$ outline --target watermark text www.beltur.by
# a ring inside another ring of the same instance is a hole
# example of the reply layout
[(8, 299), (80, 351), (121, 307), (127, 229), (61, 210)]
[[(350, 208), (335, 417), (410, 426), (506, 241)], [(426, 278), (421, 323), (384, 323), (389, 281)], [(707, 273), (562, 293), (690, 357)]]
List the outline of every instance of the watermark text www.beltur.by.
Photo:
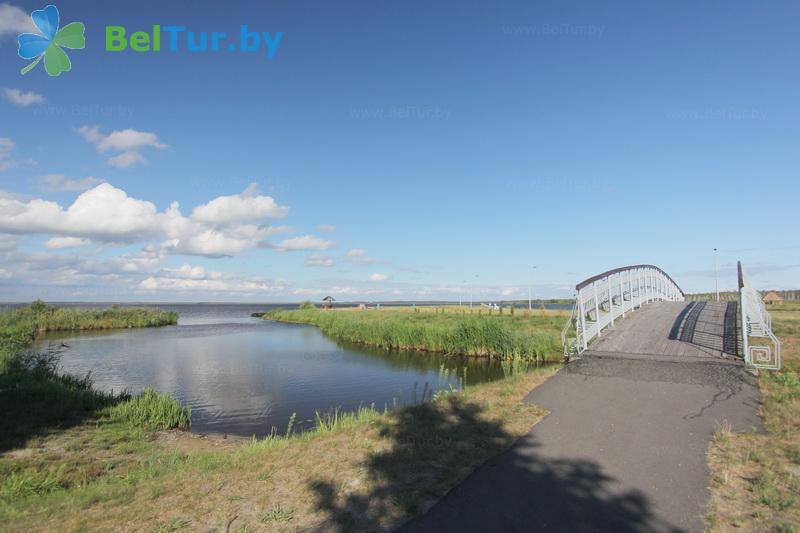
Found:
[(69, 106), (61, 106), (47, 105), (38, 107), (32, 112), (36, 116), (67, 116), (89, 118), (93, 117), (108, 118), (114, 117), (129, 118), (134, 116), (134, 110), (130, 107), (119, 105), (91, 104), (74, 104)]
[(544, 23), (536, 25), (507, 25), (501, 26), (501, 31), (505, 36), (524, 37), (578, 37), (599, 38), (603, 37), (605, 30), (605, 26), (591, 25), (580, 25), (567, 23), (555, 24)]
[(350, 108), (348, 116), (353, 119), (376, 120), (449, 120), (452, 111), (435, 106), (410, 105), (403, 106), (371, 107)]
[(704, 120), (708, 121), (713, 120), (734, 121), (757, 120), (767, 120), (767, 111), (762, 109), (754, 108), (745, 108), (725, 107), (719, 108), (707, 107), (698, 109), (678, 109), (665, 111), (665, 114), (668, 119), (683, 120)]

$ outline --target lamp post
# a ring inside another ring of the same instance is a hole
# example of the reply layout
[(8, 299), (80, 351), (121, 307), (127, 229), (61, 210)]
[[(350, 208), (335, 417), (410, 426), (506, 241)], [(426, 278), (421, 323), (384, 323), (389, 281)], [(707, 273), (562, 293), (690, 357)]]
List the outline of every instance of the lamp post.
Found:
[[(474, 283), (471, 279), (470, 284), (470, 309), (472, 309), (473, 305), (473, 297)], [(474, 278), (477, 279), (477, 277), (479, 276), (475, 275)]]
[[(531, 279), (531, 282), (529, 286), (529, 311), (533, 310), (532, 309), (532, 299), (533, 283), (533, 279)], [(538, 267), (534, 266), (532, 266), (532, 270), (536, 271), (534, 270)]]
[(718, 302), (720, 301), (720, 297), (718, 285), (718, 270), (717, 251), (717, 247), (713, 248), (714, 256), (714, 267), (715, 281), (715, 285), (716, 301)]

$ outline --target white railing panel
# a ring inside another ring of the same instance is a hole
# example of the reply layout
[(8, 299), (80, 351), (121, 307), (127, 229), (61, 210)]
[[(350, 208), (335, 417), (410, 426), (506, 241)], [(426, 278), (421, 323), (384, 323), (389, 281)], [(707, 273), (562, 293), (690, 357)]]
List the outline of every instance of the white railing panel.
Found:
[(614, 325), (615, 321), (647, 303), (658, 300), (683, 301), (685, 296), (679, 286), (661, 269), (652, 265), (637, 265), (612, 270), (586, 280), (576, 285), (576, 301), (572, 316), (562, 335), (564, 345), (565, 355), (569, 355), (572, 345), (566, 338), (568, 327), (573, 321), (576, 332), (575, 349), (579, 354), (587, 349), (590, 341), (594, 338), (602, 335), (603, 330)]
[[(767, 311), (760, 294), (748, 281), (741, 263), (737, 262), (742, 330), (742, 344), (745, 362), (760, 368), (778, 370), (781, 366), (781, 343), (772, 331), (772, 321), (771, 316)], [(765, 338), (771, 340), (771, 345), (750, 345), (750, 337), (756, 337)]]

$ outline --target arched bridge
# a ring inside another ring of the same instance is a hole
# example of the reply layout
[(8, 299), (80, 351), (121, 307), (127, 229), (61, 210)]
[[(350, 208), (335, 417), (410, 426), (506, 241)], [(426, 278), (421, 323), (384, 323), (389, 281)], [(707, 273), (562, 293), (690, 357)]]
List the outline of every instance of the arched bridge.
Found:
[(759, 293), (748, 282), (740, 262), (738, 268), (739, 295), (737, 301), (687, 301), (684, 293), (675, 281), (663, 270), (653, 265), (636, 265), (614, 269), (587, 279), (576, 285), (575, 304), (572, 315), (561, 334), (566, 358), (583, 355), (612, 355), (689, 360), (727, 359), (765, 368), (780, 368), (780, 343), (771, 331), (771, 318), (764, 307)]

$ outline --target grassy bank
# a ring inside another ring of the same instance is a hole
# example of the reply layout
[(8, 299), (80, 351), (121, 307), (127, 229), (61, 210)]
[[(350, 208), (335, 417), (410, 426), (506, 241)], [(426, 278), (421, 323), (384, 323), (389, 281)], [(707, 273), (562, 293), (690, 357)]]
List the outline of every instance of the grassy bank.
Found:
[[(172, 399), (148, 389), (135, 398), (94, 392), (90, 380), (59, 375), (52, 358), (18, 349), (0, 376), (0, 410), (4, 413), (0, 453), (0, 531), (51, 531), (118, 530), (159, 531), (189, 530), (269, 531), (330, 530), (367, 531), (391, 529), (425, 510), (483, 462), (507, 448), (545, 414), (519, 400), (556, 370), (554, 366), (527, 370), (527, 363), (515, 358), (505, 379), (452, 392), (438, 392), (431, 401), (385, 413), (366, 407), (354, 413), (319, 413), (315, 430), (253, 440), (207, 438), (180, 431), (162, 430), (188, 426), (189, 413)], [(23, 338), (4, 344), (8, 349), (29, 346), (32, 323), (48, 327), (44, 322), (5, 319), (8, 340), (15, 325)], [(35, 310), (22, 310), (17, 316), (35, 316)], [(544, 314), (540, 321), (562, 321)], [(24, 428), (11, 436), (15, 423)]]
[[(31, 347), (36, 334), (43, 331), (90, 329), (105, 329), (115, 327), (142, 327), (177, 323), (177, 315), (154, 309), (114, 308), (103, 310), (60, 309), (47, 306), (42, 302), (35, 302), (29, 306), (0, 313), (0, 419), (0, 452), (26, 445), (32, 439), (102, 416), (110, 417), (113, 413), (109, 409), (118, 404), (143, 405), (157, 417), (164, 415), (159, 411), (168, 408), (166, 399), (159, 397), (157, 402), (144, 403), (138, 398), (130, 398), (126, 393), (111, 394), (95, 390), (89, 375), (80, 377), (59, 373), (57, 355), (34, 352)], [(175, 411), (184, 412), (184, 427), (188, 422), (188, 413), (170, 398), (172, 404), (166, 420), (175, 420)]]
[(385, 414), (366, 407), (355, 414), (322, 414), (316, 431), (244, 442), (204, 438), (184, 432), (160, 432), (131, 427), (117, 420), (103, 419), (42, 438), (32, 447), (0, 457), (0, 529), (14, 531), (135, 530), (139, 531), (206, 530), (231, 531), (372, 531), (390, 529), (424, 510), (488, 458), (504, 450), (543, 416), (543, 412), (520, 401), (531, 388), (545, 380), (556, 368), (550, 367), (524, 372), (497, 382), (470, 387), (459, 393), (441, 393), (429, 402)]
[(324, 333), (339, 340), (391, 349), (413, 349), (459, 355), (505, 358), (519, 357), (530, 360), (545, 361), (561, 361), (560, 331), (566, 318), (565, 311), (537, 310), (531, 313), (517, 310), (513, 314), (508, 310), (473, 309), (454, 307), (436, 308), (387, 308), (379, 310), (342, 309), (325, 311), (316, 309), (278, 310), (267, 313), (263, 318), (288, 322), (318, 325)]
[(800, 532), (800, 303), (771, 304), (769, 311), (772, 315), (774, 331), (782, 342), (783, 368), (778, 372), (762, 371), (759, 380), (762, 396), (762, 413), (768, 433), (761, 435), (732, 433), (724, 428), (717, 433), (709, 449), (709, 463), (711, 471), (711, 499), (708, 516), (711, 531), (729, 531), (734, 528), (746, 531)]

